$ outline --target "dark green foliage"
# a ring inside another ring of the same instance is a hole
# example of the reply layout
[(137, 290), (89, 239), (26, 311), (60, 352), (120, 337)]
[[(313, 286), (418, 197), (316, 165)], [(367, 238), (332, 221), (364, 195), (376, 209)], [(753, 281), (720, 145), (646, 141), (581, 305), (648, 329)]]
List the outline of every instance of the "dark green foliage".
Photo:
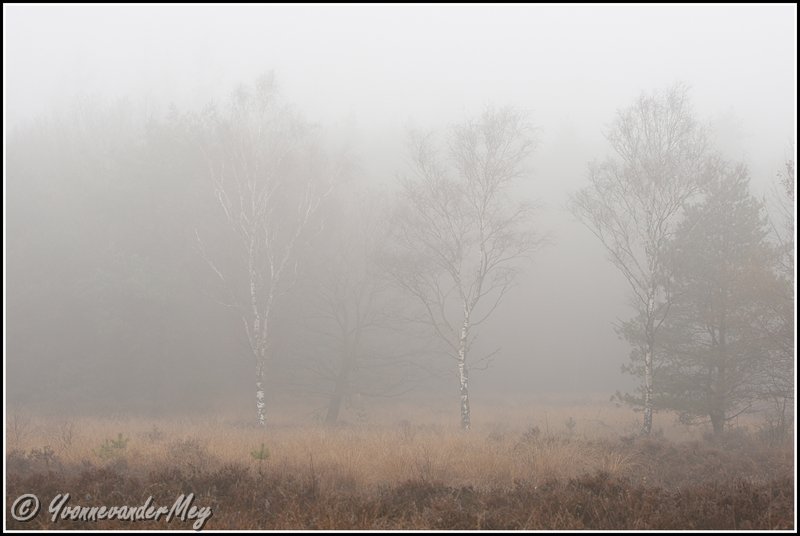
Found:
[[(666, 249), (666, 281), (669, 309), (656, 339), (654, 382), (655, 408), (675, 411), (684, 423), (711, 423), (715, 433), (720, 433), (729, 420), (750, 408), (762, 394), (765, 371), (773, 368), (770, 358), (773, 335), (779, 327), (779, 320), (775, 314), (775, 298), (779, 293), (776, 269), (777, 253), (768, 240), (769, 229), (763, 205), (749, 192), (749, 173), (743, 165), (733, 166), (722, 161), (715, 161), (708, 168), (699, 200), (687, 206), (685, 215)], [(624, 370), (635, 375), (643, 375), (641, 318), (620, 324), (617, 332), (632, 344), (631, 361)], [(622, 399), (635, 404), (641, 395), (627, 394)]]

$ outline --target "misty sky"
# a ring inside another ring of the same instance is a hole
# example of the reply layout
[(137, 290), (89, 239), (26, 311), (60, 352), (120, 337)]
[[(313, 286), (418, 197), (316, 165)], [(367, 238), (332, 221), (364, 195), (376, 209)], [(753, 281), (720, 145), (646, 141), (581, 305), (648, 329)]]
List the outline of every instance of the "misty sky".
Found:
[(710, 121), (717, 145), (729, 156), (749, 163), (756, 188), (765, 190), (791, 149), (796, 127), (796, 6), (345, 6), (41, 7), (4, 6), (4, 112), (8, 128), (82, 95), (113, 100), (124, 96), (160, 110), (172, 101), (187, 109), (227, 95), (238, 84), (252, 82), (259, 74), (273, 69), (284, 94), (308, 119), (330, 128), (345, 126), (364, 179), (388, 185), (404, 170), (404, 133), (409, 126), (441, 127), (475, 113), (489, 103), (527, 108), (539, 130), (539, 145), (532, 160), (532, 175), (526, 190), (544, 205), (537, 222), (553, 235), (553, 245), (537, 255), (496, 318), (480, 337), (489, 348), (498, 340), (504, 352), (489, 371), (475, 374), (474, 393), (497, 386), (518, 390), (609, 394), (633, 381), (618, 372), (629, 350), (610, 329), (614, 319), (628, 316), (625, 281), (606, 260), (594, 238), (562, 210), (568, 194), (585, 183), (587, 163), (608, 154), (602, 133), (618, 108), (629, 105), (638, 94), (682, 81), (689, 85), (699, 119)]

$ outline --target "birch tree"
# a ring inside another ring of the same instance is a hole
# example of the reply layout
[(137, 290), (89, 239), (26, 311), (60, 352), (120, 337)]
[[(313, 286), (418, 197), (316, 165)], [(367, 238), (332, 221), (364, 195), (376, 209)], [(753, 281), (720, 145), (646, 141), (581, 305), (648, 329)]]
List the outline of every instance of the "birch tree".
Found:
[(599, 164), (590, 165), (589, 184), (571, 198), (571, 210), (600, 241), (608, 253), (611, 261), (624, 276), (631, 290), (636, 313), (634, 321), (640, 325), (642, 337), (635, 342), (637, 354), (642, 357), (641, 372), (644, 381), (638, 402), (644, 409), (642, 433), (648, 435), (652, 429), (654, 357), (656, 336), (669, 311), (670, 299), (664, 255), (687, 201), (696, 191), (701, 179), (707, 139), (692, 113), (687, 88), (678, 84), (665, 91), (639, 97), (633, 105), (620, 111), (606, 136), (615, 154)]
[(402, 179), (402, 204), (395, 217), (393, 251), (388, 267), (396, 282), (421, 305), (421, 321), (428, 325), (444, 344), (445, 353), (455, 364), (459, 386), (461, 427), (467, 431), (471, 424), (469, 392), (469, 370), (489, 360), (494, 353), (474, 359), (471, 352), (477, 328), (486, 321), (499, 305), (518, 273), (520, 261), (533, 251), (540, 241), (530, 228), (531, 206), (515, 200), (512, 194), (514, 183), (526, 177), (525, 162), (534, 149), (532, 130), (524, 114), (509, 108), (488, 109), (478, 118), (455, 126), (447, 136), (445, 148), (438, 146), (433, 135), (412, 137), (410, 156), (411, 175)]
[(213, 193), (227, 225), (232, 242), (225, 255), (212, 255), (198, 232), (197, 241), (202, 256), (221, 284), (225, 297), (222, 302), (236, 312), (241, 320), (250, 353), (254, 361), (257, 424), (265, 426), (265, 382), (273, 355), (274, 330), (273, 325), (281, 297), (294, 283), (298, 274), (297, 248), (303, 237), (317, 225), (316, 217), (324, 200), (333, 189), (338, 172), (328, 167), (313, 143), (310, 127), (287, 106), (281, 103), (271, 76), (260, 79), (254, 89), (242, 88), (235, 92), (225, 111), (209, 110), (203, 118), (206, 134), (203, 146)]

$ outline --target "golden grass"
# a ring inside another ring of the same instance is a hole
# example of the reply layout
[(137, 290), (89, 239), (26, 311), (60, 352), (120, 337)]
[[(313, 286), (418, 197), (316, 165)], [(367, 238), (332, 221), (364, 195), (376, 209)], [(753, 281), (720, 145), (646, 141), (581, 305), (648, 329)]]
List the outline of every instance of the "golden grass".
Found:
[[(86, 505), (140, 504), (150, 495), (159, 504), (170, 504), (180, 493), (197, 493), (198, 503), (214, 509), (208, 528), (229, 529), (634, 529), (679, 529), (792, 528), (794, 447), (790, 440), (778, 445), (765, 442), (741, 421), (738, 429), (719, 438), (705, 439), (702, 429), (688, 429), (661, 415), (657, 421), (655, 438), (636, 438), (640, 421), (629, 410), (598, 401), (587, 403), (510, 400), (479, 406), (470, 432), (458, 430), (451, 406), (428, 400), (419, 406), (374, 405), (362, 422), (327, 426), (314, 422), (310, 406), (272, 407), (270, 425), (260, 430), (251, 420), (224, 413), (180, 418), (35, 416), (12, 410), (7, 416), (7, 509), (20, 494), (33, 493), (47, 501), (66, 490)], [(130, 529), (129, 521), (65, 521), (56, 527), (42, 514), (28, 524), (6, 519), (12, 529)], [(186, 528), (185, 524), (149, 522), (139, 526), (161, 530)], [(270, 456), (261, 462), (252, 454), (264, 444)], [(122, 433), (124, 448), (107, 448)]]
[[(375, 488), (409, 480), (420, 480), (452, 486), (470, 485), (481, 488), (508, 488), (518, 481), (541, 482), (601, 471), (614, 475), (637, 474), (652, 461), (639, 449), (624, 447), (619, 438), (633, 436), (638, 429), (638, 416), (628, 409), (601, 402), (579, 405), (533, 403), (513, 400), (504, 406), (487, 404), (486, 410), (476, 411), (474, 428), (466, 434), (452, 424), (453, 412), (430, 411), (431, 405), (399, 412), (390, 406), (373, 408), (370, 422), (329, 427), (308, 421), (297, 425), (297, 415), (274, 408), (271, 424), (263, 430), (246, 421), (222, 414), (180, 418), (108, 417), (27, 417), (11, 412), (8, 418), (7, 451), (29, 452), (49, 445), (62, 466), (76, 466), (88, 460), (100, 466), (116, 463), (121, 459), (131, 468), (172, 466), (211, 469), (233, 463), (244, 464), (256, 471), (268, 467), (293, 472), (315, 471), (320, 477), (320, 486), (337, 487), (344, 485)], [(662, 427), (660, 435), (683, 442), (700, 438), (703, 431), (676, 425), (669, 417), (661, 416), (655, 428)], [(117, 456), (103, 456), (100, 448), (105, 441), (117, 438), (120, 433), (130, 440)], [(259, 462), (250, 454), (263, 443), (269, 451), (269, 459)], [(414, 419), (397, 419), (410, 414)], [(295, 408), (295, 414), (305, 413)]]

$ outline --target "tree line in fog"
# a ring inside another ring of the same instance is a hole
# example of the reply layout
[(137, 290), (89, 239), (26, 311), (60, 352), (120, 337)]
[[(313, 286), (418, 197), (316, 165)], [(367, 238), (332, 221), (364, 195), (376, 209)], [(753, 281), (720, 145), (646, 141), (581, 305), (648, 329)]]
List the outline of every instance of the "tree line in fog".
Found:
[[(184, 409), (205, 409), (223, 384), (251, 393), (253, 420), (267, 426), (273, 394), (287, 389), (325, 400), (322, 420), (334, 424), (345, 406), (402, 394), (436, 376), (451, 394), (463, 429), (470, 429), (470, 373), (502, 357), (501, 341), (487, 341), (491, 351), (478, 351), (475, 340), (542, 247), (558, 247), (537, 222), (535, 200), (527, 198), (537, 147), (536, 118), (514, 107), (489, 106), (477, 115), (432, 131), (410, 131), (407, 144), (396, 148), (406, 161), (391, 185), (360, 174), (358, 150), (348, 150), (296, 111), (280, 92), (269, 75), (198, 111), (173, 106), (163, 113), (122, 102), (107, 105), (84, 99), (9, 132), (7, 151), (8, 350), (11, 394), (25, 403), (49, 405), (65, 401), (88, 407), (107, 401), (183, 400)], [(794, 162), (776, 163), (774, 198), (769, 203), (753, 194), (746, 165), (723, 158), (711, 142), (703, 119), (695, 115), (687, 87), (677, 85), (642, 95), (617, 113), (605, 133), (610, 150), (587, 166), (584, 185), (570, 197), (569, 209), (596, 238), (627, 283), (630, 315), (612, 328), (631, 346), (625, 372), (636, 376), (641, 388), (615, 396), (643, 413), (642, 432), (649, 435), (655, 411), (675, 412), (686, 423), (709, 422), (717, 434), (740, 413), (764, 407), (779, 430), (787, 429), (793, 407), (794, 305)]]

